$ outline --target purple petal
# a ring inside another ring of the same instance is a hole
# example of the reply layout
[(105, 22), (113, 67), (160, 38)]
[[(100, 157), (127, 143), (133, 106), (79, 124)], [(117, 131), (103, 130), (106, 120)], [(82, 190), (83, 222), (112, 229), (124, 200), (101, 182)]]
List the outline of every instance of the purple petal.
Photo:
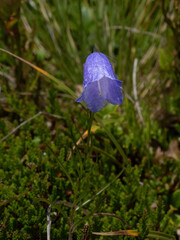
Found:
[(121, 88), (120, 87), (122, 86), (122, 82), (117, 80), (113, 80), (105, 77), (99, 81), (99, 85), (101, 89), (102, 93), (102, 94), (109, 103), (116, 105), (122, 104), (123, 100), (123, 93)]
[(85, 101), (85, 105), (93, 112), (97, 112), (99, 111), (105, 106), (106, 102), (108, 102), (115, 105), (122, 104), (123, 98), (123, 93), (121, 88), (122, 86), (122, 82), (118, 80), (114, 72), (111, 64), (107, 57), (104, 54), (96, 52), (89, 55), (86, 60), (84, 67), (83, 88), (83, 92), (81, 96), (76, 100), (76, 102), (80, 102)]
[(83, 95), (84, 91), (78, 99), (76, 99), (76, 102), (80, 102), (84, 101), (84, 96)]
[(106, 104), (106, 100), (99, 90), (98, 87), (98, 81), (94, 81), (96, 82), (91, 82), (84, 90), (80, 98), (76, 99), (79, 101), (84, 101), (88, 109), (95, 113), (96, 112), (100, 111), (105, 105)]
[(86, 86), (90, 83), (94, 81), (97, 81), (104, 77), (107, 77), (111, 79), (117, 80), (117, 78), (114, 72), (111, 64), (109, 60), (105, 55), (101, 53), (96, 52), (91, 54), (87, 57), (84, 67), (84, 72), (83, 87), (86, 88)]

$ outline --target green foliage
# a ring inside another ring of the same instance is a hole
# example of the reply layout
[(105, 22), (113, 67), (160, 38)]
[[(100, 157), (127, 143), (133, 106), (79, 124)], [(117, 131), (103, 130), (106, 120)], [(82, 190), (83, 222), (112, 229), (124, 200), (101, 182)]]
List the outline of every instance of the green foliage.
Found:
[[(53, 75), (45, 74), (49, 79), (43, 77), (37, 72), (3, 52), (0, 61), (0, 73), (2, 77), (0, 101), (0, 228), (0, 240), (47, 239), (47, 210), (51, 204), (51, 239), (89, 239), (114, 239), (114, 236), (95, 236), (92, 232), (113, 232), (123, 230), (137, 230), (139, 234), (137, 239), (155, 238), (164, 239), (171, 239), (180, 223), (179, 203), (180, 173), (179, 135), (180, 131), (179, 116), (179, 102), (180, 96), (178, 86), (179, 69), (178, 60), (179, 48), (176, 30), (178, 10), (168, 1), (162, 1), (162, 5), (157, 1), (111, 1), (57, 1), (36, 0), (13, 4), (13, 0), (0, 2), (0, 26), (3, 30), (0, 34), (0, 46), (40, 67)], [(88, 113), (84, 106), (74, 102), (74, 97), (79, 94), (79, 84), (82, 84), (83, 62), (94, 46), (109, 57), (117, 74), (119, 79), (123, 81), (124, 101), (122, 106), (107, 105), (103, 110), (95, 115), (92, 123), (94, 128), (88, 137), (87, 133), (93, 116)], [(137, 84), (138, 99), (143, 120), (139, 116), (132, 83), (133, 63), (138, 57)], [(117, 236), (118, 239), (132, 239), (132, 236)], [(88, 226), (86, 233), (84, 227)]]
[(175, 191), (172, 196), (172, 203), (175, 208), (180, 208), (180, 189), (179, 189)]

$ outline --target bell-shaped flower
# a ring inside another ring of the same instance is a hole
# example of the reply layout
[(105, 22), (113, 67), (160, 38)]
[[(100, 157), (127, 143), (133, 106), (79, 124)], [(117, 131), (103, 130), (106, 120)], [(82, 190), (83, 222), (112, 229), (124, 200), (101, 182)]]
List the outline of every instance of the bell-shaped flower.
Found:
[(76, 102), (80, 102), (84, 101), (87, 108), (94, 112), (94, 113), (99, 111), (105, 106), (106, 102), (116, 105), (122, 104), (123, 98), (123, 93), (121, 88), (122, 86), (122, 82), (118, 80), (114, 72), (111, 64), (107, 57), (102, 53), (94, 52), (87, 57), (84, 67), (83, 88), (83, 92), (80, 97), (76, 100)]

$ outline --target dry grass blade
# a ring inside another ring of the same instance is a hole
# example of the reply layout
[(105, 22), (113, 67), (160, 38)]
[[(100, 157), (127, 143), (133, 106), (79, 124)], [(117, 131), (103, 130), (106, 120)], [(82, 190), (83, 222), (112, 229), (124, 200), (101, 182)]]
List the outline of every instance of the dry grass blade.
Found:
[(146, 31), (142, 31), (135, 28), (130, 27), (126, 26), (113, 26), (109, 28), (111, 29), (126, 30), (131, 32), (134, 33), (142, 34), (151, 36), (155, 38), (162, 38), (162, 36), (158, 35), (158, 34)]
[(91, 233), (95, 235), (108, 236), (118, 236), (122, 235), (127, 236), (133, 236), (135, 237), (139, 235), (138, 230), (119, 230), (121, 231), (111, 232), (93, 232)]
[(19, 129), (23, 126), (37, 117), (41, 115), (48, 115), (55, 118), (61, 119), (62, 117), (57, 115), (44, 112), (41, 111), (39, 112), (33, 116), (28, 119), (24, 121), (15, 128), (5, 136), (1, 139), (0, 138), (0, 143), (7, 139), (7, 138), (13, 134)]
[(52, 223), (50, 215), (51, 211), (51, 205), (49, 205), (47, 211), (47, 240), (50, 240), (50, 235), (51, 227), (51, 223)]
[(7, 200), (0, 201), (0, 207), (2, 207), (2, 206), (7, 204), (13, 201), (14, 200), (16, 200), (25, 195), (29, 192), (29, 189), (24, 192), (24, 193), (17, 195), (16, 196), (11, 198)]
[(137, 109), (138, 114), (142, 124), (145, 125), (143, 117), (141, 111), (140, 105), (138, 99), (136, 84), (136, 78), (137, 68), (138, 60), (139, 59), (135, 58), (133, 66), (133, 91), (135, 102), (135, 106)]
[(33, 64), (26, 60), (8, 51), (4, 49), (1, 49), (0, 47), (0, 51), (4, 52), (16, 58), (30, 66), (38, 71), (50, 79), (57, 84), (57, 87), (61, 90), (65, 92), (67, 92), (72, 96), (75, 98), (77, 98), (76, 94), (68, 87), (61, 81), (56, 78), (47, 72)]

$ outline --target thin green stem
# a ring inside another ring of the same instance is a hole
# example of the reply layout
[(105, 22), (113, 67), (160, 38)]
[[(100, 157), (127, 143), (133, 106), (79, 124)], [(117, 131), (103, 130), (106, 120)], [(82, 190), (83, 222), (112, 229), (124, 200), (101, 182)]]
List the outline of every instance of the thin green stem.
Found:
[(127, 163), (128, 163), (128, 159), (124, 151), (113, 135), (106, 127), (98, 116), (96, 114), (95, 118), (99, 124), (100, 124), (103, 129), (104, 127), (104, 129), (109, 137), (112, 141), (120, 153), (123, 158), (124, 162)]
[(90, 154), (90, 150), (92, 141), (91, 129), (94, 117), (94, 113), (90, 111), (89, 110), (89, 115), (88, 130), (87, 145), (86, 151), (87, 155), (88, 158)]
[(107, 184), (107, 185), (102, 188), (93, 196), (84, 202), (79, 206), (75, 208), (75, 211), (78, 211), (79, 210), (84, 206), (93, 200), (98, 196), (104, 191), (111, 185), (121, 176), (125, 169), (124, 167), (119, 174), (114, 177), (112, 181)]
[[(58, 163), (60, 166), (62, 170), (63, 170), (67, 177), (72, 186), (73, 192), (77, 192), (75, 190), (73, 181), (71, 177), (64, 166), (63, 163), (60, 162), (59, 159), (58, 159)], [(46, 144), (49, 149), (53, 154), (53, 155), (57, 157), (57, 158), (60, 158), (58, 156), (47, 143)]]

